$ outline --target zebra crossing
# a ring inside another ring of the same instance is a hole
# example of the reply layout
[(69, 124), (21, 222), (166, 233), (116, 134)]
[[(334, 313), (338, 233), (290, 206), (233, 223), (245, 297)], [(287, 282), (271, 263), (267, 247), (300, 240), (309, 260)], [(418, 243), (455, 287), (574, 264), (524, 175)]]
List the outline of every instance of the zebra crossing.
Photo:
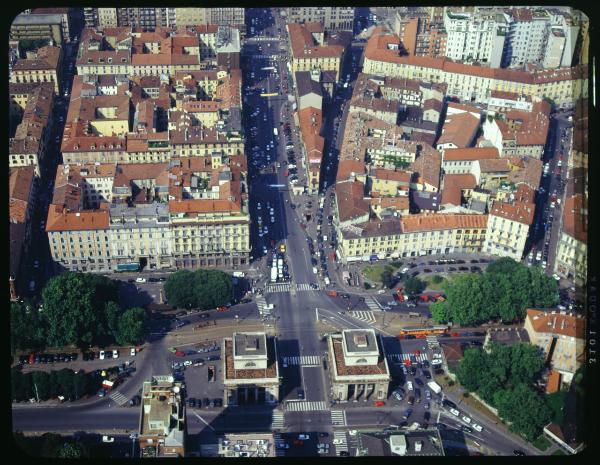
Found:
[(275, 453), (277, 457), (281, 457), (286, 455), (285, 449), (282, 449), (278, 447), (279, 445), (284, 444), (285, 444), (285, 440), (282, 436), (281, 433), (275, 433), (273, 434), (275, 446)]
[(261, 315), (265, 313), (270, 313), (270, 311), (265, 311), (265, 308), (267, 304), (265, 299), (264, 297), (260, 295), (256, 297), (256, 304), (258, 308), (260, 316)]
[(284, 418), (284, 414), (282, 411), (278, 410), (273, 410), (272, 413), (272, 418), (271, 427), (274, 429), (279, 428), (283, 428), (285, 422)]
[(428, 360), (427, 354), (420, 354), (416, 355), (403, 353), (401, 354), (387, 354), (387, 357), (393, 361), (399, 362), (402, 361), (411, 360), (411, 356), (412, 357), (417, 361), (415, 362), (422, 362)]
[[(298, 291), (307, 291), (314, 290), (310, 287), (312, 286), (308, 283), (301, 283), (296, 286)], [(320, 283), (317, 285), (319, 290), (323, 289), (323, 287)]]
[(319, 366), (321, 362), (321, 356), (317, 355), (310, 355), (306, 356), (296, 356), (282, 357), (284, 365), (292, 365), (313, 366)]
[(342, 451), (348, 452), (348, 449), (347, 436), (345, 431), (335, 431), (333, 432), (334, 436), (334, 442), (336, 450), (336, 455), (338, 455), (339, 456)]
[(372, 311), (351, 311), (350, 314), (353, 317), (359, 320), (372, 324), (376, 322), (376, 320), (374, 316)]
[(118, 391), (114, 391), (108, 396), (112, 399), (119, 405), (121, 406), (128, 402), (128, 398), (124, 395)]
[(267, 284), (265, 292), (271, 293), (284, 292), (289, 292), (291, 289), (291, 284), (289, 283), (269, 283), (271, 284)]
[(326, 402), (322, 401), (295, 401), (289, 402), (289, 400), (286, 404), (286, 411), (321, 411), (328, 410), (328, 406)]
[(331, 411), (331, 415), (332, 425), (335, 426), (347, 426), (346, 419), (346, 415), (344, 410), (333, 410)]
[(438, 336), (431, 334), (433, 335), (427, 335), (426, 337), (426, 341), (430, 349), (431, 348), (439, 347), (439, 343), (437, 337)]
[(371, 311), (382, 311), (379, 303), (371, 296), (365, 298), (365, 302), (368, 307)]
[(255, 59), (263, 59), (274, 60), (278, 58), (278, 56), (276, 55), (253, 55), (252, 58)]

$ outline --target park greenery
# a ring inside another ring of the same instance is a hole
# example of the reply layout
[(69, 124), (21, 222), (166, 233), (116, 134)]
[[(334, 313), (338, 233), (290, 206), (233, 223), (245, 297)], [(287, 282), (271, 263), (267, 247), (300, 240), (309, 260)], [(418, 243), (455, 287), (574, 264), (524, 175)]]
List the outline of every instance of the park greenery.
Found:
[(522, 343), (513, 346), (491, 345), (488, 352), (481, 349), (467, 349), (462, 359), (455, 369), (455, 373), (462, 386), (470, 392), (474, 392), (486, 402), (498, 410), (499, 416), (509, 424), (509, 429), (532, 442), (539, 436), (544, 426), (553, 419), (553, 411), (547, 399), (540, 395), (531, 387), (544, 367), (544, 358), (539, 348), (529, 344)]
[(504, 322), (510, 322), (523, 319), (527, 308), (541, 308), (552, 307), (558, 303), (558, 294), (556, 281), (544, 274), (543, 270), (538, 267), (528, 267), (510, 258), (502, 258), (490, 264), (485, 272), (480, 274), (463, 274), (442, 286), (447, 297), (446, 301), (434, 303), (430, 309), (433, 318), (436, 323), (451, 322), (462, 325), (473, 325), (499, 319)]
[(228, 303), (232, 300), (233, 292), (233, 285), (231, 276), (219, 270), (200, 269), (193, 272), (188, 270), (180, 270), (170, 275), (164, 285), (165, 294), (170, 304), (175, 307), (180, 308), (196, 308), (202, 310), (214, 308)]
[(121, 309), (118, 300), (118, 291), (117, 284), (107, 277), (85, 273), (66, 272), (51, 279), (42, 291), (42, 302), (39, 307), (28, 301), (12, 302), (11, 307), (11, 347), (13, 354), (18, 350), (38, 349), (49, 346), (54, 347), (76, 346), (83, 349), (93, 345), (102, 347), (115, 343), (122, 345), (137, 344), (143, 342), (148, 323), (146, 311), (141, 308)]
[(404, 283), (404, 290), (408, 295), (413, 296), (422, 292), (426, 287), (426, 283), (418, 278), (416, 277), (409, 277)]
[(99, 380), (81, 370), (77, 372), (67, 368), (56, 371), (53, 370), (49, 372), (41, 371), (33, 371), (24, 373), (15, 366), (10, 373), (11, 385), (12, 399), (19, 402), (34, 399), (43, 401), (61, 396), (66, 400), (76, 400), (86, 395), (92, 395), (99, 389)]
[(86, 445), (73, 439), (64, 437), (54, 433), (45, 433), (40, 436), (26, 436), (21, 432), (15, 432), (13, 435), (16, 445), (29, 456), (43, 458), (58, 458), (62, 459), (87, 458), (92, 455)]

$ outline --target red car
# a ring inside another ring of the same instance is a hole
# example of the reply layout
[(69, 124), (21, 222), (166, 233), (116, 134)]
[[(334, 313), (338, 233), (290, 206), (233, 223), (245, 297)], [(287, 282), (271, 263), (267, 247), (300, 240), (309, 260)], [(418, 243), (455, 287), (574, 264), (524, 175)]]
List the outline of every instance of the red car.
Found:
[(304, 444), (303, 440), (302, 440), (297, 439), (293, 441), (293, 445), (296, 446), (302, 446)]
[(224, 306), (221, 306), (217, 307), (217, 309), (219, 312), (223, 312), (228, 310), (228, 307)]
[(375, 401), (375, 406), (377, 407), (381, 407), (385, 406), (385, 402), (380, 400), (376, 400), (378, 401)]
[(451, 335), (453, 337), (460, 337), (460, 333), (456, 332), (452, 332)]
[(184, 357), (186, 355), (185, 352), (178, 350), (175, 352), (175, 356), (180, 357)]

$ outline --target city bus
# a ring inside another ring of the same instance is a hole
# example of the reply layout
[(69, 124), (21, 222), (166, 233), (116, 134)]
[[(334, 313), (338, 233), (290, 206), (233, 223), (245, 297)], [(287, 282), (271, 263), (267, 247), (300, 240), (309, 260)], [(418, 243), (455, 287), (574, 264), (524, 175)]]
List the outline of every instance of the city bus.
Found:
[(279, 96), (279, 93), (261, 93), (260, 96), (263, 97), (268, 97)]
[(399, 337), (403, 338), (407, 336), (414, 336), (418, 338), (422, 338), (430, 334), (443, 334), (448, 332), (449, 328), (447, 325), (433, 325), (435, 326), (423, 327), (405, 327), (399, 330)]

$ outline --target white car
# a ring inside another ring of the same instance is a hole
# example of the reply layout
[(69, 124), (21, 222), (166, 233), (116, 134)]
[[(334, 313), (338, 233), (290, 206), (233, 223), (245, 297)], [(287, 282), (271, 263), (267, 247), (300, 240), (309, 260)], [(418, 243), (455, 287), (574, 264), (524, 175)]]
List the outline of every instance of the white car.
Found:
[(264, 229), (264, 234), (268, 234), (268, 228), (265, 224)]
[(457, 410), (453, 408), (450, 408), (450, 413), (458, 417), (460, 414), (461, 413)]
[(271, 219), (271, 223), (274, 223), (275, 221), (274, 216), (271, 216), (270, 219)]
[(187, 360), (183, 362), (183, 365), (186, 366), (191, 366), (193, 362), (191, 360)]
[(262, 208), (261, 204), (259, 201), (257, 204), (257, 210), (261, 210)]
[(38, 269), (40, 265), (38, 260), (35, 260), (33, 264), (33, 267), (36, 269)]
[(559, 276), (555, 273), (554, 275), (553, 273), (553, 278), (558, 281), (561, 279), (560, 276)]
[(102, 437), (102, 441), (105, 443), (113, 443), (115, 440), (115, 438), (110, 436), (105, 435)]
[(542, 259), (542, 252), (540, 251), (538, 251), (536, 255), (536, 260), (539, 261)]
[(100, 360), (104, 360), (105, 358), (105, 351), (103, 350), (101, 350), (99, 354), (99, 358)]
[(130, 355), (132, 356), (136, 356), (136, 349), (135, 347), (131, 347), (130, 351)]
[(545, 260), (543, 260), (542, 265), (543, 268), (545, 269), (547, 266), (547, 261)]
[(136, 283), (146, 283), (146, 279), (144, 278), (139, 277), (137, 278), (136, 279)]
[(481, 426), (475, 423), (472, 423), (471, 425), (473, 429), (474, 429), (479, 432), (480, 432), (484, 429)]
[(112, 352), (112, 358), (115, 359), (119, 357), (118, 351), (115, 348)]
[(471, 419), (467, 416), (462, 416), (462, 419), (465, 423), (469, 424), (471, 423)]
[(431, 361), (431, 365), (441, 365), (443, 363), (441, 359), (435, 359)]
[(299, 434), (298, 437), (299, 440), (309, 440), (310, 438), (311, 437), (307, 434)]
[(289, 449), (289, 444), (285, 443), (277, 443), (277, 449)]
[(407, 389), (410, 391), (414, 390), (413, 389), (413, 385), (411, 381), (407, 381)]

